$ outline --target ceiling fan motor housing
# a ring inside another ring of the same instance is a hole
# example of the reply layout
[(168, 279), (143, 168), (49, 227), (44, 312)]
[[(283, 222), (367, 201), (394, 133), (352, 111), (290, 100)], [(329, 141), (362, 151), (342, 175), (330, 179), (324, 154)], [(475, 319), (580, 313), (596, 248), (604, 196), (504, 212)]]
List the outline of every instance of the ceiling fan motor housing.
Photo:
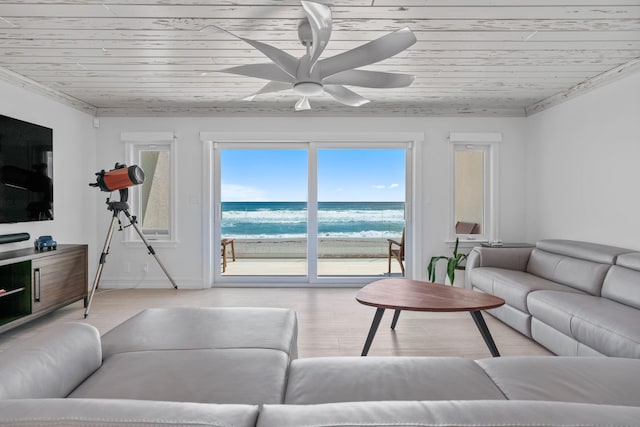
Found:
[(302, 96), (317, 96), (323, 93), (323, 85), (319, 83), (313, 82), (306, 82), (298, 82), (293, 85), (293, 89), (295, 94)]
[(298, 35), (299, 39), (303, 46), (307, 47), (312, 45), (313, 36), (312, 35), (312, 31), (308, 20), (304, 19), (298, 27)]

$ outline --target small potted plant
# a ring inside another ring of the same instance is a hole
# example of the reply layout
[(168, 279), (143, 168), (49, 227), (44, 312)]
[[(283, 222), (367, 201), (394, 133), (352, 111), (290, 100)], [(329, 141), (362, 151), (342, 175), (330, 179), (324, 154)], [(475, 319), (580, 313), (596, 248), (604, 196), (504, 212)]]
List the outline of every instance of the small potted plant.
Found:
[(464, 268), (461, 264), (465, 261), (468, 255), (462, 253), (458, 253), (459, 238), (456, 238), (454, 249), (451, 257), (445, 256), (435, 256), (431, 258), (427, 268), (428, 276), (430, 282), (435, 282), (436, 278), (436, 266), (440, 260), (447, 260), (447, 267), (446, 276), (449, 280), (449, 284), (453, 286), (455, 277), (455, 270), (464, 270)]

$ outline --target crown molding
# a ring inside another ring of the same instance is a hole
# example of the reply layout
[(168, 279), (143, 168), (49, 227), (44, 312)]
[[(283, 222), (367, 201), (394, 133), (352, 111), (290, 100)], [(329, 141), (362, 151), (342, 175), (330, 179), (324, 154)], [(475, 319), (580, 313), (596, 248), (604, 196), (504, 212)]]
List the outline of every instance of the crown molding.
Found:
[(97, 108), (94, 106), (86, 103), (75, 98), (50, 88), (28, 78), (3, 67), (0, 67), (0, 79), (30, 91), (47, 97), (85, 113), (96, 116), (97, 112)]
[(525, 108), (526, 116), (530, 116), (545, 110), (581, 95), (589, 92), (595, 89), (606, 85), (640, 70), (640, 57), (598, 75), (590, 79), (580, 83), (563, 92), (558, 93), (529, 106)]
[(468, 106), (457, 106), (418, 104), (407, 105), (386, 103), (376, 103), (356, 108), (315, 103), (313, 109), (300, 112), (293, 111), (290, 105), (261, 104), (254, 102), (246, 102), (244, 106), (236, 104), (226, 106), (192, 107), (178, 105), (155, 107), (109, 107), (97, 109), (97, 116), (102, 117), (293, 117), (297, 118), (306, 117), (452, 117), (525, 117), (525, 110), (520, 107), (491, 107), (483, 108)]

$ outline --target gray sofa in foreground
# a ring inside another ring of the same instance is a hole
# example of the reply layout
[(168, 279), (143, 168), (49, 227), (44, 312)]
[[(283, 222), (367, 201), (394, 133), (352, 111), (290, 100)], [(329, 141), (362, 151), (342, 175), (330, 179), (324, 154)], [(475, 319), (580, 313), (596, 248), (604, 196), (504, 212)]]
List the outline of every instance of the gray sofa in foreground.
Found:
[(146, 310), (100, 337), (96, 329), (84, 323), (68, 323), (0, 352), (0, 425), (23, 426), (63, 425), (68, 426), (214, 426), (218, 427), (387, 426), (640, 426), (640, 360), (619, 358), (563, 357), (516, 357), (475, 360), (453, 357), (368, 357), (296, 358), (296, 317), (291, 310), (263, 308), (171, 308)]
[(540, 343), (558, 355), (579, 356), (606, 356), (640, 358), (640, 253), (628, 249), (570, 240), (541, 240), (532, 248), (499, 248), (477, 247), (471, 251), (467, 261), (465, 285), (469, 288), (498, 296), (505, 300), (505, 305), (489, 312), (515, 329)]

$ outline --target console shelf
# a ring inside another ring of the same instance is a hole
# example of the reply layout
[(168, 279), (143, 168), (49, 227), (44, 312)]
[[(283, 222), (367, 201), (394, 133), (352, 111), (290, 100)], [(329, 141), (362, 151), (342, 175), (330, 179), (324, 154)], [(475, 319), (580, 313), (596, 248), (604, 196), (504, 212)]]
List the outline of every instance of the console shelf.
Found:
[(33, 249), (23, 249), (0, 253), (0, 289), (6, 290), (0, 294), (0, 333), (13, 328), (64, 306), (82, 299), (87, 303), (88, 287), (87, 245), (59, 245), (56, 250), (39, 252)]
[(25, 291), (26, 288), (24, 287), (19, 287), (21, 288), (16, 288), (9, 291), (1, 292), (0, 293), (0, 298), (9, 296), (16, 293)]

